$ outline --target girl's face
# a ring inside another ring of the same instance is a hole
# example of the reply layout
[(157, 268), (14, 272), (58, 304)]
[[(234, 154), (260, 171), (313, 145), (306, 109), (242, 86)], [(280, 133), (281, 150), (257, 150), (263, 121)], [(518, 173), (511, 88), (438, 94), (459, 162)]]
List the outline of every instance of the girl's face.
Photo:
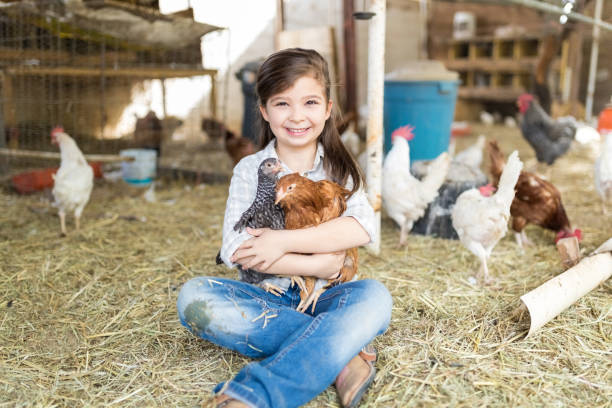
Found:
[(332, 101), (327, 101), (325, 96), (324, 89), (320, 82), (309, 76), (303, 76), (296, 81), (293, 86), (269, 98), (265, 106), (260, 106), (260, 110), (263, 117), (268, 123), (280, 146), (296, 148), (310, 146), (315, 144), (324, 127), (326, 121), (331, 115)]

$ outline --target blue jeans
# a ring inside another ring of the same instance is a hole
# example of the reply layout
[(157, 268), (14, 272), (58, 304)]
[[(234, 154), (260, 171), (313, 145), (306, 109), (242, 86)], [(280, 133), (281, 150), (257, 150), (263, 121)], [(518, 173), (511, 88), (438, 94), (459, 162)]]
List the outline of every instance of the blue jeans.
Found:
[(199, 337), (258, 360), (247, 364), (230, 382), (218, 384), (215, 389), (257, 408), (298, 407), (313, 399), (331, 384), (344, 366), (366, 345), (376, 336), (383, 333), (389, 325), (393, 300), (384, 285), (374, 280), (358, 280), (338, 285), (325, 291), (318, 300), (314, 314), (305, 314), (295, 310), (300, 300), (299, 289), (292, 285), (283, 296), (276, 296), (254, 285), (234, 280), (210, 277), (197, 277), (185, 283), (178, 296), (177, 307), (181, 323)]

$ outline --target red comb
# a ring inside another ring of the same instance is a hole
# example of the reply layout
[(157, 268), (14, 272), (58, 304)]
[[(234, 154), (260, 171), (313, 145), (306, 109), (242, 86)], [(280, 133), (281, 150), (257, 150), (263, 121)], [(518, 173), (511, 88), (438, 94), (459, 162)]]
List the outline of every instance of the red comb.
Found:
[(478, 189), (481, 195), (487, 197), (491, 196), (496, 189), (491, 183), (481, 186)]
[(53, 128), (51, 132), (51, 135), (55, 135), (54, 134), (59, 132), (60, 133), (64, 133), (64, 131), (63, 127), (59, 126), (57, 126)]
[(579, 242), (582, 240), (582, 233), (580, 229), (576, 229), (572, 232), (570, 232), (563, 230), (559, 231), (556, 235), (555, 239), (555, 243), (557, 243), (560, 239), (573, 237), (575, 236)]
[(392, 141), (395, 137), (401, 137), (409, 141), (413, 139), (414, 135), (412, 131), (414, 130), (414, 127), (409, 125), (405, 125), (396, 129), (392, 132), (391, 137)]

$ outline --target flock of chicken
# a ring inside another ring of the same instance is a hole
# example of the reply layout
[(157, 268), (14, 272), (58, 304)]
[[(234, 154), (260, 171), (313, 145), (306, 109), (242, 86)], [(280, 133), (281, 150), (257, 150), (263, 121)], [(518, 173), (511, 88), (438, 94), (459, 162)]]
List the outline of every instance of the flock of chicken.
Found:
[[(556, 232), (556, 240), (573, 236), (581, 238), (581, 230), (572, 230), (558, 190), (550, 183), (534, 173), (523, 171), (523, 165), (516, 151), (509, 155), (507, 163), (496, 142), (479, 137), (477, 143), (456, 155), (453, 159), (474, 167), (480, 167), (485, 143), (490, 160), (491, 184), (467, 190), (461, 193), (452, 209), (452, 223), (463, 245), (480, 259), (485, 281), (489, 281), (487, 262), (495, 245), (506, 234), (508, 221), (512, 217), (511, 226), (520, 248), (529, 243), (524, 231), (525, 226), (530, 223)], [(252, 205), (235, 228), (242, 229), (246, 227), (299, 228), (315, 225), (341, 215), (346, 207), (348, 191), (327, 181), (313, 182), (296, 174), (277, 179), (278, 167), (266, 170), (272, 164), (265, 161), (260, 165), (257, 195)], [(427, 173), (421, 181), (410, 173), (409, 142), (413, 137), (412, 128), (405, 126), (394, 131), (392, 135), (393, 146), (384, 161), (382, 194), (384, 210), (400, 227), (400, 245), (404, 245), (411, 229), (437, 195), (446, 178), (451, 159), (446, 151), (429, 164)], [(61, 152), (61, 165), (56, 175), (53, 193), (60, 218), (62, 234), (66, 234), (65, 217), (67, 212), (74, 211), (77, 230), (82, 212), (89, 199), (93, 186), (93, 172), (73, 139), (60, 128), (55, 128), (51, 133), (52, 142), (58, 144)], [(568, 150), (576, 131), (576, 125), (570, 120), (552, 120), (529, 94), (519, 97), (518, 105), (523, 117), (521, 128), (522, 134), (535, 151), (539, 162), (551, 164)], [(311, 305), (315, 307), (318, 296), (329, 285), (352, 280), (357, 273), (358, 264), (356, 248), (348, 252), (344, 266), (338, 278), (317, 287), (312, 279), (293, 278), (301, 289), (302, 302), (298, 308), (303, 311)], [(602, 198), (603, 210), (607, 214), (606, 204), (612, 202), (612, 133), (605, 136), (601, 155), (595, 165), (595, 187)]]

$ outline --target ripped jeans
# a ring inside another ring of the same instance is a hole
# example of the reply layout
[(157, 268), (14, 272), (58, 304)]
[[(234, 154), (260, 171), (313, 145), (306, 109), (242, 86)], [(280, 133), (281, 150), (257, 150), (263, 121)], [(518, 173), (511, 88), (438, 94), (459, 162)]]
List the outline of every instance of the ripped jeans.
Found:
[(234, 280), (209, 277), (197, 277), (186, 282), (178, 295), (177, 306), (181, 323), (196, 335), (213, 343), (259, 360), (249, 363), (229, 382), (219, 384), (214, 388), (255, 408), (298, 407), (313, 399), (331, 384), (344, 366), (366, 345), (376, 336), (383, 333), (389, 325), (393, 300), (384, 285), (374, 280), (358, 280), (338, 285), (325, 291), (318, 300), (314, 314), (305, 314), (295, 310), (300, 300), (298, 287), (292, 285), (283, 296), (276, 296), (254, 285)]

